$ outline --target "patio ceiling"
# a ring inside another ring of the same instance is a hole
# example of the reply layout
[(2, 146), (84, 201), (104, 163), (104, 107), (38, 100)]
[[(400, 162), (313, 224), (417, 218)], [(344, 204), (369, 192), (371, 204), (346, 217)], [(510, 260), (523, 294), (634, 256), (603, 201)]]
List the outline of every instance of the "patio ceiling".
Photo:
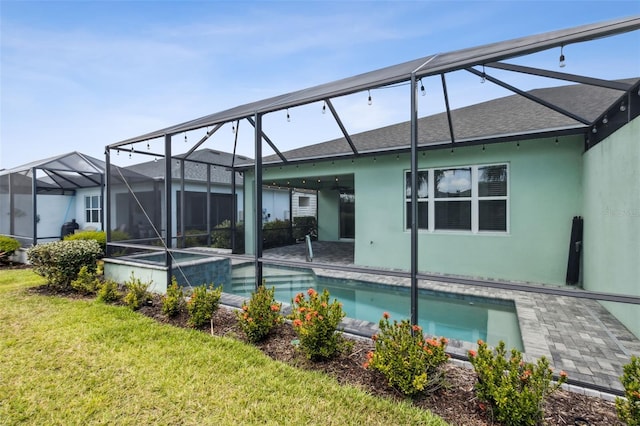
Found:
[[(246, 104), (112, 144), (109, 149), (211, 126), (218, 126), (208, 133), (207, 137), (214, 133), (222, 124), (243, 119), (250, 119), (256, 114), (263, 114), (325, 100), (331, 109), (330, 99), (411, 80), (412, 76), (416, 78), (438, 75), (460, 70), (466, 70), (472, 73), (481, 74), (474, 66), (483, 66), (586, 84), (624, 91), (632, 88), (628, 84), (504, 63), (502, 61), (531, 54), (545, 50), (632, 31), (640, 29), (640, 16), (634, 16), (534, 35), (446, 53), (436, 54), (336, 81), (289, 93)], [(504, 84), (495, 78), (492, 82), (524, 96), (528, 96), (524, 92)], [(552, 104), (546, 106), (562, 113), (572, 114)], [(341, 125), (340, 118), (334, 113), (335, 120)], [(348, 142), (350, 137), (341, 126)], [(276, 148), (272, 146), (277, 154), (285, 161)], [(590, 124), (577, 117), (573, 117), (586, 124)], [(270, 146), (272, 142), (265, 137)], [(535, 102), (540, 100), (529, 98)]]

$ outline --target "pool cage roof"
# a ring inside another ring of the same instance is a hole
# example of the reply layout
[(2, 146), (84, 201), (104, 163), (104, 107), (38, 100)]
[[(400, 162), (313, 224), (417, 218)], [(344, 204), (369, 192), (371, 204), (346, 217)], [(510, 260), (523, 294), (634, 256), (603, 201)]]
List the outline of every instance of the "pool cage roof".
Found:
[[(415, 98), (420, 87), (422, 78), (436, 76), (441, 78), (445, 104), (445, 121), (450, 143), (455, 144), (455, 128), (447, 96), (446, 74), (458, 71), (466, 71), (575, 122), (570, 134), (580, 133), (589, 139), (586, 149), (607, 136), (607, 132), (590, 132), (595, 125), (615, 112), (620, 127), (638, 115), (640, 96), (635, 96), (638, 89), (638, 79), (613, 81), (503, 62), (554, 48), (562, 48), (568, 45), (640, 30), (640, 16), (627, 17), (524, 37), (455, 51), (435, 54), (354, 76), (238, 106), (108, 145), (106, 151), (108, 168), (110, 163), (110, 149), (146, 154), (145, 150), (136, 150), (133, 145), (159, 138), (164, 138), (165, 157), (178, 158), (172, 155), (172, 136), (194, 130), (212, 128), (179, 159), (186, 160), (210, 137), (225, 124), (246, 120), (255, 128), (255, 158), (253, 164), (248, 161), (237, 163), (230, 168), (253, 169), (254, 211), (262, 211), (261, 189), (263, 162), (277, 162), (304, 161), (310, 158), (293, 155), (289, 159), (262, 130), (262, 115), (318, 102), (324, 102), (338, 125), (349, 148), (347, 155), (354, 156), (388, 152), (388, 147), (376, 147), (366, 152), (360, 152), (332, 104), (332, 99), (360, 92), (409, 82), (411, 86), (411, 117), (402, 149), (411, 154), (412, 187), (417, 187), (417, 151), (425, 147), (419, 145), (418, 135), (420, 131)], [(493, 69), (553, 79), (617, 92), (610, 102), (599, 110), (583, 116), (567, 109), (562, 98), (536, 96), (536, 90), (527, 92), (490, 75), (487, 71)], [(411, 322), (417, 324), (418, 279), (430, 279), (427, 275), (418, 272), (418, 223), (414, 219), (411, 224), (411, 272), (375, 271), (387, 275), (398, 275), (411, 278)], [(517, 290), (576, 296), (574, 289), (547, 288), (518, 283), (470, 280), (470, 284)], [(260, 215), (255, 215), (254, 231), (254, 258), (256, 287), (262, 282), (262, 263), (276, 263), (262, 258), (262, 229)], [(580, 297), (640, 304), (639, 297), (590, 292), (582, 292)], [(496, 135), (486, 135), (482, 138), (470, 137), (463, 144), (487, 144)], [(412, 218), (418, 218), (417, 190), (411, 193)], [(275, 157), (264, 159), (262, 153), (262, 141), (267, 143), (275, 153)], [(550, 130), (538, 128), (510, 135), (516, 137)], [(359, 270), (357, 267), (340, 267), (329, 265), (330, 269)], [(171, 200), (165, 198), (167, 216), (171, 213)], [(165, 175), (171, 176), (171, 164), (166, 164)], [(170, 221), (167, 217), (166, 231), (170, 235)], [(170, 256), (165, 256), (170, 271), (171, 261)], [(555, 129), (556, 135), (569, 134)], [(630, 55), (636, 55), (632, 48), (628, 48)], [(322, 152), (315, 159), (323, 159)], [(360, 268), (364, 273), (371, 270)], [(621, 103), (629, 107), (623, 109)]]
[[(546, 101), (490, 76), (485, 69), (498, 69), (629, 92), (632, 84), (617, 82), (506, 63), (502, 61), (535, 53), (549, 49), (633, 31), (640, 29), (640, 15), (618, 19), (550, 32), (444, 53), (439, 53), (358, 75), (246, 104), (111, 144), (106, 148), (113, 149), (127, 145), (207, 127), (215, 126), (188, 154), (193, 151), (224, 124), (244, 119), (256, 126), (252, 117), (321, 101), (325, 102), (334, 116), (350, 145), (354, 155), (359, 155), (331, 102), (334, 98), (431, 76), (441, 75), (445, 98), (447, 93), (444, 75), (453, 71), (466, 70), (506, 89), (572, 118), (588, 126), (596, 122), (578, 116), (551, 102)], [(288, 161), (268, 137), (263, 133), (263, 137), (284, 163)], [(445, 107), (450, 114), (448, 101)]]
[[(103, 181), (103, 175), (105, 168), (105, 162), (87, 155), (76, 151), (37, 161), (6, 170), (0, 171), (0, 176), (11, 174), (32, 175), (35, 170), (37, 181), (36, 184), (39, 192), (62, 191), (101, 186)], [(42, 176), (36, 175), (41, 172)]]

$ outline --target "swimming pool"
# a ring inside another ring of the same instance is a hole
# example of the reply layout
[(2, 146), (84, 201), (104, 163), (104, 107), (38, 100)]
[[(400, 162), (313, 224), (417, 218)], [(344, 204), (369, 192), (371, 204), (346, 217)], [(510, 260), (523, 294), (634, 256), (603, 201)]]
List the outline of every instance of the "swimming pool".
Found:
[[(502, 340), (509, 347), (524, 350), (514, 301), (464, 295), (419, 288), (418, 321), (426, 334), (473, 343), (481, 338), (494, 347)], [(267, 287), (275, 287), (275, 296), (278, 301), (289, 303), (296, 294), (311, 288), (321, 291), (326, 288), (332, 297), (340, 301), (348, 318), (377, 324), (384, 312), (388, 312), (393, 319), (402, 320), (410, 317), (410, 290), (408, 286), (386, 284), (369, 281), (347, 279), (342, 275), (335, 277), (316, 275), (313, 270), (265, 265), (262, 270)], [(172, 274), (181, 286), (196, 286), (206, 284), (223, 285), (223, 292), (248, 298), (255, 289), (255, 268), (252, 262), (233, 265), (230, 259), (203, 253), (186, 253), (174, 252), (174, 266)], [(152, 283), (150, 290), (160, 293), (166, 293), (167, 268), (163, 266), (165, 254), (155, 253), (143, 253), (105, 260), (105, 278), (125, 283), (133, 274), (144, 282)]]
[[(475, 343), (480, 338), (492, 345), (497, 345), (500, 340), (504, 341), (507, 347), (524, 350), (514, 301), (438, 292), (425, 289), (419, 289), (418, 321), (426, 334)], [(402, 320), (410, 317), (410, 288), (403, 286), (394, 286), (366, 281), (318, 276), (312, 270), (268, 266), (264, 266), (263, 274), (267, 287), (275, 287), (275, 300), (287, 303), (298, 293), (311, 288), (321, 291), (326, 288), (332, 297), (341, 301), (347, 317), (378, 324), (383, 312), (388, 312), (392, 319)], [(254, 289), (254, 265), (238, 265), (232, 268), (232, 280), (223, 285), (223, 292), (249, 297)]]

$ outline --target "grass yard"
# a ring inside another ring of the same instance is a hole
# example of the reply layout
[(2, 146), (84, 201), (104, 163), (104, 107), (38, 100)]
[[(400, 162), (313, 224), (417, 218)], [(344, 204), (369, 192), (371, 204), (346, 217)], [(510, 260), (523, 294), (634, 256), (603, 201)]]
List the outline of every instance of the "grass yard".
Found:
[(441, 419), (415, 407), (374, 397), (352, 387), (342, 386), (323, 374), (300, 370), (272, 360), (255, 348), (232, 339), (213, 337), (201, 332), (162, 325), (127, 308), (101, 304), (91, 300), (74, 300), (28, 294), (28, 287), (42, 284), (43, 280), (29, 270), (0, 270), (0, 424), (185, 424), (267, 424), (374, 425), (379, 424), (446, 425)]

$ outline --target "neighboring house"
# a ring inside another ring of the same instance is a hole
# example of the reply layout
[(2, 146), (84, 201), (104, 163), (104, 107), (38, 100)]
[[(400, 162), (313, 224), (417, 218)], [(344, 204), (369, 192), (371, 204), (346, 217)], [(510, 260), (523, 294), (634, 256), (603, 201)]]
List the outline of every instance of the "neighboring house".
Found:
[[(80, 230), (104, 230), (105, 218), (103, 214), (103, 195), (105, 162), (78, 152), (72, 152), (10, 169), (0, 171), (0, 234), (13, 236), (25, 247), (38, 243), (60, 240), (62, 234), (77, 226), (64, 226), (74, 221)], [(206, 149), (194, 151), (184, 163), (184, 190), (181, 186), (181, 171), (180, 160), (171, 165), (175, 200), (180, 200), (184, 191), (185, 197), (184, 231), (207, 230), (205, 192), (210, 191), (211, 211), (209, 222), (212, 227), (232, 218), (231, 174), (229, 170), (232, 160), (232, 154)], [(117, 201), (111, 213), (111, 227), (124, 232), (132, 239), (152, 239), (156, 237), (152, 224), (161, 225), (164, 163), (164, 159), (123, 167), (112, 167), (112, 195)], [(288, 189), (269, 188), (264, 191), (264, 213), (267, 220), (289, 219), (291, 206), (298, 210), (298, 198), (294, 197), (291, 205)], [(237, 186), (236, 197), (238, 222), (243, 220), (243, 194), (241, 173), (236, 173)], [(173, 212), (173, 230), (182, 230), (181, 213), (182, 203), (178, 202)], [(313, 202), (306, 200), (306, 205), (315, 206), (315, 194), (306, 194)], [(238, 161), (250, 161), (247, 157), (235, 156)], [(306, 213), (315, 215), (308, 206)], [(207, 189), (207, 171), (210, 185)]]
[(80, 229), (102, 229), (101, 201), (105, 162), (78, 152), (73, 152), (37, 161), (0, 172), (0, 234), (12, 236), (20, 241), (24, 248), (34, 244), (61, 239), (64, 224), (75, 220)]
[[(622, 92), (583, 84), (532, 90), (529, 94), (548, 101), (592, 122), (604, 117), (596, 130), (517, 94), (450, 111), (457, 143), (451, 143), (446, 113), (418, 119), (418, 271), (427, 273), (556, 285), (566, 285), (570, 251), (583, 250), (582, 269), (571, 282), (593, 291), (640, 295), (640, 191), (640, 132), (638, 78), (622, 81), (632, 86), (630, 102), (620, 99)], [(410, 266), (411, 189), (409, 153), (410, 125), (406, 122), (350, 136), (360, 155), (354, 155), (344, 137), (282, 153), (289, 162), (284, 165), (276, 155), (264, 159), (263, 182), (318, 191), (318, 240), (335, 241), (345, 238), (345, 223), (354, 220), (354, 253), (355, 265), (408, 270)], [(640, 336), (640, 319), (637, 312), (620, 305), (610, 306), (627, 326)], [(584, 236), (577, 245), (570, 242), (574, 217), (584, 218)], [(345, 193), (355, 199), (355, 211), (345, 208)], [(247, 169), (245, 181), (252, 181), (252, 169)], [(296, 167), (302, 163), (312, 163), (313, 167)], [(573, 265), (579, 267), (580, 251)], [(605, 136), (601, 143), (595, 136)]]

